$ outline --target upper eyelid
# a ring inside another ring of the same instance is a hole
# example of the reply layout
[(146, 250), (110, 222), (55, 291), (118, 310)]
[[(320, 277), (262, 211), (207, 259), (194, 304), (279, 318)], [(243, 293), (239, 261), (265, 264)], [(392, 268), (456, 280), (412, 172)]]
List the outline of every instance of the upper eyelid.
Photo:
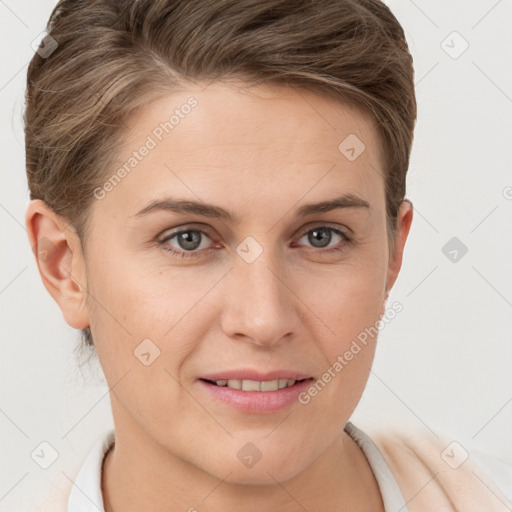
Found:
[(305, 226), (305, 227), (300, 229), (295, 232), (297, 234), (302, 233), (306, 233), (316, 228), (325, 227), (335, 230), (337, 230), (345, 234), (345, 230), (351, 232), (350, 228), (341, 226), (333, 223), (325, 222), (319, 222), (317, 223), (312, 223), (312, 225)]
[(193, 224), (184, 224), (184, 225), (173, 228), (166, 229), (157, 236), (160, 241), (165, 241), (165, 240), (173, 237), (181, 232), (196, 231), (206, 234), (210, 238), (212, 238), (208, 232), (207, 228), (194, 226)]

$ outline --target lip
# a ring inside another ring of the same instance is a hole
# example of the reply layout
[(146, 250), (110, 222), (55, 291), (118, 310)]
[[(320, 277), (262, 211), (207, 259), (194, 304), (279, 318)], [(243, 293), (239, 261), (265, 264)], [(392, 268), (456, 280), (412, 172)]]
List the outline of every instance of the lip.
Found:
[[(204, 376), (196, 381), (204, 393), (213, 398), (221, 404), (245, 413), (254, 414), (270, 414), (282, 411), (298, 401), (298, 396), (310, 386), (314, 378), (309, 375), (287, 370), (278, 370), (264, 373), (252, 370), (232, 370)], [(231, 379), (265, 381), (278, 379), (285, 378), (298, 381), (293, 386), (271, 391), (247, 391), (218, 386), (206, 381), (225, 380)]]

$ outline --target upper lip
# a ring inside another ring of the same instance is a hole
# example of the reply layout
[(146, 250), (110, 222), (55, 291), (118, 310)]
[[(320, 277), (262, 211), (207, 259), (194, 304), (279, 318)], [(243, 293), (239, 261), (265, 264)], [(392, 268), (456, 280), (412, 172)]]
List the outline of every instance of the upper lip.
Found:
[(265, 381), (270, 381), (278, 379), (301, 380), (311, 378), (311, 375), (298, 372), (293, 370), (281, 369), (264, 372), (252, 369), (235, 369), (231, 370), (221, 371), (215, 373), (204, 375), (199, 378), (212, 381), (223, 380), (242, 380)]

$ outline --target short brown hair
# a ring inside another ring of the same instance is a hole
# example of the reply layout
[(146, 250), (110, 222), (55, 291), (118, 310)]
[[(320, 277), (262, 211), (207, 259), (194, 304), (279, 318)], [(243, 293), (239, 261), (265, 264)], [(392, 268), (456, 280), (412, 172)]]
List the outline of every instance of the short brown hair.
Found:
[[(179, 83), (235, 79), (251, 84), (267, 83), (300, 87), (352, 104), (371, 114), (379, 133), (384, 161), (388, 238), (393, 246), (398, 211), (405, 197), (407, 172), (416, 116), (413, 63), (402, 27), (386, 5), (377, 0), (60, 0), (51, 13), (46, 31), (57, 44), (50, 56), (38, 51), (28, 66), (25, 110), (24, 114), (27, 173), (31, 199), (40, 199), (72, 225), (84, 246), (86, 238), (88, 214), (94, 201), (93, 190), (103, 182), (121, 145), (124, 121), (143, 104), (172, 89)], [(86, 345), (93, 345), (90, 328), (82, 330)]]

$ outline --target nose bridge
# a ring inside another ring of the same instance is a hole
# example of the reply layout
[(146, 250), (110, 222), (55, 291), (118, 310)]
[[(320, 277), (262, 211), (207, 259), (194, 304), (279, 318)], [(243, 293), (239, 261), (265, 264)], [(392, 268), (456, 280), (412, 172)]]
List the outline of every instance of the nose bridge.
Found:
[(264, 248), (256, 240), (246, 240), (237, 247), (237, 255), (229, 279), (228, 302), (225, 306), (224, 327), (227, 334), (243, 336), (258, 344), (270, 344), (277, 343), (281, 338), (294, 329), (293, 320), (293, 306), (291, 302), (293, 296), (287, 288), (280, 260), (271, 249)]

